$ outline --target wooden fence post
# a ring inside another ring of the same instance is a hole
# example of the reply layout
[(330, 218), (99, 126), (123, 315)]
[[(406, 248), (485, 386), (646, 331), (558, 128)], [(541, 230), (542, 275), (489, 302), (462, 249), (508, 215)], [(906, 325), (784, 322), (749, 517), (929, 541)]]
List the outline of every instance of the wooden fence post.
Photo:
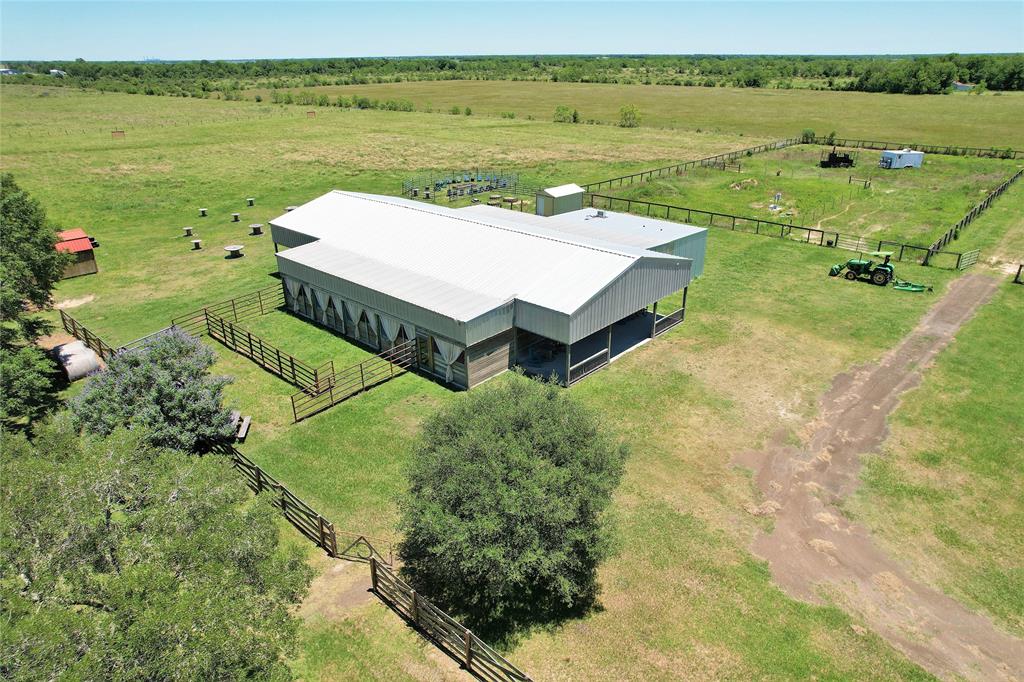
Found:
[(419, 625), (419, 617), (418, 594), (414, 589), (412, 592), (412, 596), (411, 613), (413, 622), (417, 625)]
[(472, 635), (471, 631), (467, 629), (464, 633), (465, 652), (464, 654), (466, 669), (472, 671)]
[(262, 299), (262, 294), (261, 290), (257, 290), (257, 296), (261, 315), (265, 314)]
[(370, 559), (370, 565), (371, 583), (373, 593), (378, 593), (377, 559), (371, 556)]

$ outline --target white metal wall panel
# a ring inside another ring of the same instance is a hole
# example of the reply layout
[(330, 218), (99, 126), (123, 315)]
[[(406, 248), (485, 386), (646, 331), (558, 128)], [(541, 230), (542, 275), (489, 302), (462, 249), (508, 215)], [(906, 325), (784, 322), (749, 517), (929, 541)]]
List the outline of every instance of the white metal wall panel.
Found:
[(707, 231), (704, 230), (652, 248), (652, 250), (692, 260), (691, 277), (696, 278), (702, 275), (704, 270), (705, 256), (707, 248)]
[(691, 260), (642, 259), (603, 291), (573, 314), (570, 321), (570, 343), (578, 341), (618, 320), (642, 309), (647, 305), (686, 287), (691, 281), (690, 270)]

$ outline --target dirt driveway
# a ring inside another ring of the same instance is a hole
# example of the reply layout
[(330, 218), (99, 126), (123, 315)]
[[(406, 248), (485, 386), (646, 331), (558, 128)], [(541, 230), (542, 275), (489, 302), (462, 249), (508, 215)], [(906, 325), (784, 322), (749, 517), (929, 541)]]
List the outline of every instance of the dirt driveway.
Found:
[(752, 469), (765, 501), (750, 512), (774, 517), (774, 530), (755, 539), (752, 550), (769, 562), (775, 581), (792, 596), (813, 601), (823, 591), (862, 616), (872, 629), (927, 670), (940, 677), (985, 680), (1024, 680), (1024, 642), (998, 629), (989, 619), (974, 613), (943, 594), (912, 579), (897, 562), (882, 551), (864, 528), (845, 519), (838, 504), (858, 487), (862, 454), (876, 451), (887, 436), (887, 416), (896, 408), (902, 394), (919, 383), (922, 369), (950, 342), (957, 331), (996, 290), (1001, 281), (979, 273), (959, 278), (925, 316), (917, 327), (879, 362), (836, 377), (830, 390), (821, 398), (819, 416), (807, 425), (802, 448), (784, 445), (781, 437), (764, 451), (744, 453), (736, 462)]

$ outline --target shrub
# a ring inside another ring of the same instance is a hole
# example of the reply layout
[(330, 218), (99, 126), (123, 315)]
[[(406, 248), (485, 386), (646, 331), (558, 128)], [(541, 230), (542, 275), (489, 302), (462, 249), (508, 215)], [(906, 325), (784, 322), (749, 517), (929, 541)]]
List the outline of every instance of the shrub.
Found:
[(553, 120), (554, 122), (567, 123), (573, 123), (573, 110), (570, 106), (560, 105), (555, 108)]
[(458, 105), (454, 105), (450, 108), (449, 113), (453, 115), (460, 115), (461, 113), (461, 109)]
[(816, 137), (815, 130), (807, 128), (803, 130), (801, 134), (801, 141), (805, 143), (809, 143), (813, 142)]
[(631, 104), (623, 106), (620, 110), (620, 115), (619, 126), (626, 128), (634, 128), (640, 126), (641, 116), (637, 106)]
[(472, 111), (470, 107), (468, 105), (466, 108), (465, 106), (464, 113), (467, 117), (468, 116), (472, 115)]
[(410, 495), (403, 501), (401, 525), (406, 535), (399, 548), (404, 574), (412, 585), (443, 607), (465, 618), (470, 627), (500, 636), (529, 623), (556, 620), (591, 607), (598, 592), (596, 566), (611, 553), (608, 532), (601, 518), (620, 479), (626, 452), (601, 433), (597, 416), (557, 385), (517, 377), (475, 390), (427, 417), (410, 468)]
[(515, 119), (516, 115), (515, 112), (507, 111), (505, 112), (501, 112), (501, 118), (510, 119)]
[(121, 427), (145, 430), (150, 444), (191, 452), (199, 451), (211, 442), (229, 437), (232, 432), (228, 410), (222, 405), (222, 390), (230, 379), (208, 375), (216, 356), (210, 348), (184, 332), (176, 329), (164, 334), (145, 348), (120, 354), (110, 361), (107, 368), (89, 381), (80, 395), (70, 403), (78, 425), (93, 434), (106, 435)]

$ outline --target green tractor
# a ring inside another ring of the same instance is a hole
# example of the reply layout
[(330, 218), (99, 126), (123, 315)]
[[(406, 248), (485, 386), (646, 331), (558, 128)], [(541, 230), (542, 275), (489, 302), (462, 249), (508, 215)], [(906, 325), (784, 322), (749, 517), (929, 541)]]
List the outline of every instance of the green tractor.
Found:
[(895, 277), (894, 267), (890, 263), (892, 252), (875, 251), (866, 255), (878, 258), (884, 258), (883, 262), (876, 264), (874, 260), (862, 257), (848, 260), (845, 264), (835, 264), (830, 270), (829, 275), (833, 277), (840, 275), (845, 270), (844, 279), (851, 280), (866, 279), (879, 286), (887, 286)]

